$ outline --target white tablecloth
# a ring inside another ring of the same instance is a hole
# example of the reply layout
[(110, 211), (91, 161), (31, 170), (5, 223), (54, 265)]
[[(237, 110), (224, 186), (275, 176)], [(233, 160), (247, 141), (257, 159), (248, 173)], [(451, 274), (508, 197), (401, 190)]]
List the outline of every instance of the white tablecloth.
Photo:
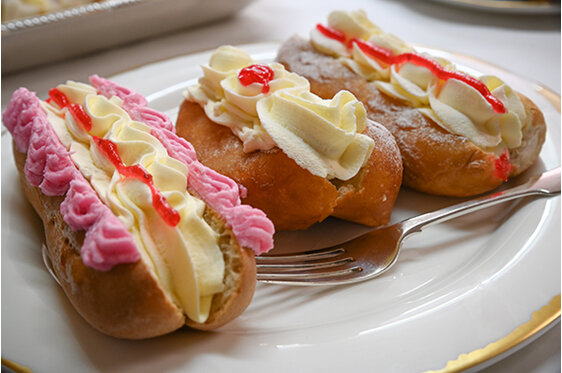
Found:
[[(24, 86), (44, 97), (49, 89), (58, 83), (68, 79), (84, 81), (93, 73), (108, 77), (115, 74), (142, 65), (175, 56), (214, 48), (223, 44), (241, 44), (265, 41), (281, 41), (295, 33), (306, 35), (316, 22), (322, 22), (331, 10), (345, 8), (352, 9), (361, 8), (366, 10), (371, 18), (384, 30), (398, 35), (408, 42), (459, 52), (483, 59), (560, 93), (561, 72), (560, 51), (561, 43), (559, 14), (542, 16), (502, 14), (457, 8), (428, 1), (414, 0), (348, 0), (344, 1), (324, 0), (311, 1), (293, 0), (260, 0), (251, 4), (234, 17), (202, 26), (155, 37), (82, 57), (38, 67), (2, 76), (2, 108), (4, 108), (12, 93), (18, 86)], [(487, 368), (486, 372), (551, 372), (560, 371), (560, 326), (558, 325), (533, 343), (492, 367)]]

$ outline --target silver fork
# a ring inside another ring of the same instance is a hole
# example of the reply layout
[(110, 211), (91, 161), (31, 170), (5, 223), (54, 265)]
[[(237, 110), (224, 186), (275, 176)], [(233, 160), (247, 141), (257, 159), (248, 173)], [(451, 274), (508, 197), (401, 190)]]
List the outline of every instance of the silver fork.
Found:
[(545, 197), (560, 194), (560, 167), (532, 178), (524, 184), (435, 211), (410, 218), (398, 223), (377, 228), (361, 236), (336, 246), (289, 255), (256, 256), (258, 281), (273, 283), (297, 285), (340, 285), (364, 281), (381, 275), (396, 263), (404, 239), (430, 225), (436, 224), (514, 199), (532, 196)]

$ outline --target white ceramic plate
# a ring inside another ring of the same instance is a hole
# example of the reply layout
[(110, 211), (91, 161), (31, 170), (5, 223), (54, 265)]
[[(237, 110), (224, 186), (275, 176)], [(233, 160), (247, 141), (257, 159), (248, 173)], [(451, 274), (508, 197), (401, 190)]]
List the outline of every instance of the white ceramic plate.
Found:
[(479, 10), (490, 12), (516, 14), (529, 14), (533, 15), (546, 14), (559, 14), (561, 10), (560, 5), (560, 1), (552, 0), (551, 1), (547, 0), (432, 0), (434, 1), (453, 6), (470, 9)]
[[(42, 372), (74, 371), (87, 372), (189, 371), (270, 372), (307, 371), (351, 371), (410, 372), (444, 368), (448, 361), (497, 341), (529, 321), (533, 312), (542, 308), (554, 299), (554, 309), (561, 309), (556, 297), (560, 292), (560, 197), (510, 203), (430, 228), (407, 242), (397, 266), (376, 280), (345, 287), (307, 288), (259, 284), (252, 304), (240, 318), (216, 332), (206, 333), (185, 329), (163, 337), (145, 341), (122, 341), (100, 334), (80, 318), (43, 266), (40, 250), (43, 235), (39, 219), (21, 194), (11, 154), (10, 135), (4, 134), (2, 142), (2, 357)], [(208, 62), (209, 52), (175, 58), (149, 65), (116, 76), (112, 79), (147, 96), (151, 106), (175, 117), (185, 87), (201, 75), (199, 65)], [(468, 57), (432, 50), (475, 71), (500, 75), (511, 85), (532, 98), (544, 111), (549, 125), (548, 135), (539, 163), (513, 183), (560, 164), (560, 114), (537, 85), (506, 72)], [(321, 246), (357, 232), (361, 227), (336, 220), (330, 220), (305, 232), (279, 234), (276, 239), (278, 250)], [(393, 214), (393, 221), (455, 203), (457, 199), (429, 196), (402, 189)], [(267, 43), (244, 46), (259, 62), (274, 59), (278, 44)], [(472, 362), (480, 368), (494, 360), (489, 354)], [(546, 330), (557, 316), (542, 323), (538, 330)], [(514, 344), (521, 346), (533, 338), (531, 333)], [(507, 346), (500, 358), (516, 349)], [(560, 102), (559, 96), (553, 94), (552, 103)]]

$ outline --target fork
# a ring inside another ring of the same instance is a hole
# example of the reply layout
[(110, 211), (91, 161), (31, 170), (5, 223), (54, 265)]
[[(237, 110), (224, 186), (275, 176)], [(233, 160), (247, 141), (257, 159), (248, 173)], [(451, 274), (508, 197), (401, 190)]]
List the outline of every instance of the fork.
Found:
[(258, 281), (272, 283), (296, 285), (341, 285), (365, 281), (381, 275), (396, 263), (403, 243), (406, 238), (428, 226), (447, 221), (504, 202), (529, 196), (546, 197), (560, 194), (560, 167), (531, 178), (524, 184), (438, 210), (413, 217), (391, 225), (379, 227), (363, 235), (341, 244), (327, 248), (286, 255), (256, 256)]

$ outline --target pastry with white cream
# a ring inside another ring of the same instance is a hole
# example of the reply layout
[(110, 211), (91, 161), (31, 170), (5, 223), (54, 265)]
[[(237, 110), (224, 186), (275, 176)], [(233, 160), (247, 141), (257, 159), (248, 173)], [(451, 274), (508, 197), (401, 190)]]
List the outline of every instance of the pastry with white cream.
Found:
[(257, 64), (247, 53), (235, 47), (223, 46), (214, 52), (207, 65), (202, 66), (203, 74), (196, 84), (187, 88), (176, 125), (177, 133), (192, 143), (202, 163), (232, 178), (248, 189), (243, 201), (264, 211), (279, 230), (304, 229), (332, 215), (347, 220), (373, 226), (387, 223), (401, 183), (402, 166), (397, 146), (389, 132), (379, 124), (367, 119), (364, 105), (349, 91), (340, 91), (325, 100), (310, 92), (310, 85), (306, 79), (288, 71), (279, 63)]
[(364, 11), (334, 11), (328, 17), (327, 24), (318, 24), (311, 32), (309, 41), (296, 36), (286, 41), (279, 50), (277, 60), (289, 70), (306, 77), (310, 82), (312, 91), (322, 97), (329, 97), (341, 89), (348, 89), (366, 106), (368, 118), (379, 122), (389, 129), (395, 137), (402, 155), (404, 168), (403, 184), (418, 190), (438, 195), (467, 196), (482, 193), (498, 186), (506, 180), (523, 172), (536, 161), (545, 138), (546, 127), (543, 115), (535, 104), (495, 76), (474, 77), (458, 70), (454, 64), (444, 59), (420, 52), (397, 37), (382, 30), (370, 21)]

